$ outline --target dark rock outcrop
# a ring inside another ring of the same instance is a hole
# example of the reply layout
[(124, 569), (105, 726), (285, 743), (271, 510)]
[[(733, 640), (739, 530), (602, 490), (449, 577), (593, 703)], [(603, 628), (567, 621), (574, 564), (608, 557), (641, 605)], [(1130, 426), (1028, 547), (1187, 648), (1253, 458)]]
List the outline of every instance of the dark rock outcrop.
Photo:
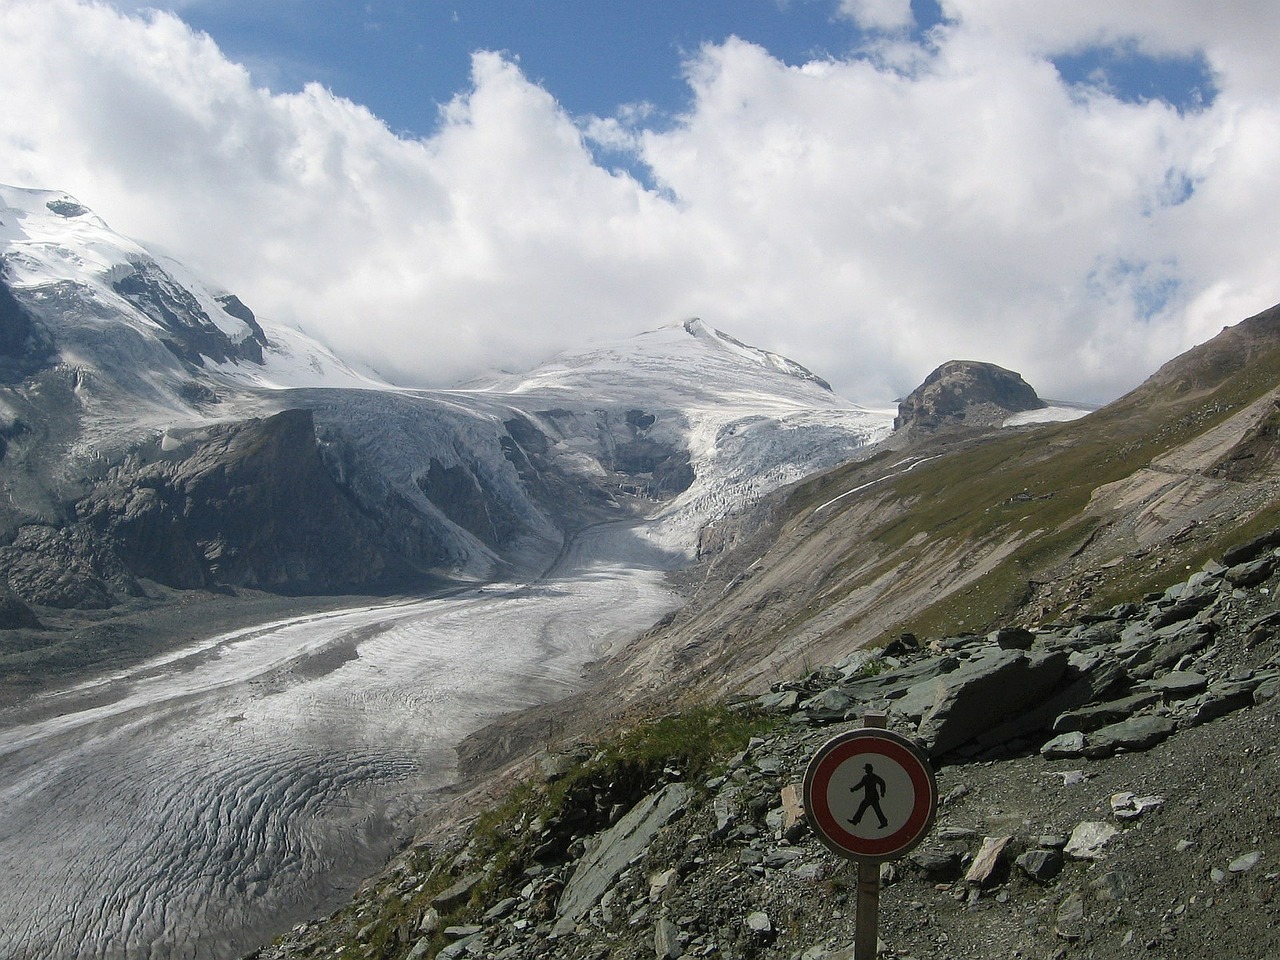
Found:
[(78, 511), (88, 525), (107, 535), (135, 574), (182, 588), (208, 582), (268, 588), (313, 591), (376, 583), (404, 571), (380, 544), (377, 526), (358, 512), (325, 471), (318, 452), (311, 412), (293, 409), (265, 419), (213, 429), (191, 455), (180, 461), (153, 463), (79, 504)]
[(6, 588), (0, 587), (0, 629), (5, 630), (20, 628), (39, 628), (41, 624), (38, 618), (28, 605)]
[(218, 362), (248, 361), (263, 364), (262, 348), (266, 343), (265, 335), (251, 313), (237, 298), (227, 297), (220, 300), (224, 311), (250, 326), (250, 335), (238, 341), (234, 340), (215, 324), (192, 294), (179, 284), (157, 265), (149, 260), (133, 263), (134, 272), (113, 283), (114, 290), (166, 331), (161, 341), (178, 358), (197, 367), (203, 366), (205, 358)]
[(14, 592), (25, 601), (62, 608), (101, 608), (144, 592), (141, 581), (148, 580), (180, 589), (225, 585), (304, 593), (387, 585), (415, 574), (377, 522), (360, 511), (323, 467), (309, 410), (292, 410), (267, 418), (209, 428), (185, 455), (166, 454), (157, 449), (138, 452), (75, 506), (75, 521), (65, 526), (26, 525), (0, 555)]
[(0, 382), (13, 382), (51, 363), (54, 349), (47, 333), (38, 323), (24, 305), (16, 297), (0, 274)]
[(993, 364), (973, 361), (953, 360), (943, 364), (931, 373), (920, 386), (899, 404), (899, 412), (894, 422), (894, 430), (907, 429), (932, 432), (952, 427), (988, 428), (1001, 425), (1010, 414), (1045, 408), (1045, 404), (1019, 374)]

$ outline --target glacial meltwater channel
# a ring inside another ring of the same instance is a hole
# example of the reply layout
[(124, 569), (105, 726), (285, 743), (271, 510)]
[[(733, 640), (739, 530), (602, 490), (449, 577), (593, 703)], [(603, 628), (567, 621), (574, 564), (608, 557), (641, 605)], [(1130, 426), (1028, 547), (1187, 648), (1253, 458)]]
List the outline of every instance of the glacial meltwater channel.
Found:
[(230, 958), (242, 956), (294, 922), (335, 906), (385, 861), (427, 795), (454, 780), (455, 744), (501, 713), (564, 696), (579, 686), (583, 664), (653, 623), (676, 604), (661, 575), (673, 561), (627, 525), (603, 525), (580, 535), (551, 574), (531, 585), (495, 585), (448, 597), (376, 605), (278, 622), (223, 635), (117, 674), (43, 697), (37, 723), (18, 720), (0, 730), (0, 956), (14, 960)]

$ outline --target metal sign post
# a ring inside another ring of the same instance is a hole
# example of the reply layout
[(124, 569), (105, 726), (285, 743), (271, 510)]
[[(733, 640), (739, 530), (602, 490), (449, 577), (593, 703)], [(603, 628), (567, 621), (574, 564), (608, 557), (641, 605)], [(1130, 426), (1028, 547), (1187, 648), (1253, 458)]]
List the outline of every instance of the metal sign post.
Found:
[(804, 806), (809, 822), (821, 842), (838, 855), (857, 862), (858, 875), (855, 960), (874, 960), (878, 946), (879, 863), (901, 857), (915, 847), (932, 828), (937, 806), (937, 783), (927, 757), (911, 740), (885, 729), (888, 720), (883, 713), (868, 713), (863, 718), (864, 728), (833, 737), (817, 751), (807, 767), (804, 780)]

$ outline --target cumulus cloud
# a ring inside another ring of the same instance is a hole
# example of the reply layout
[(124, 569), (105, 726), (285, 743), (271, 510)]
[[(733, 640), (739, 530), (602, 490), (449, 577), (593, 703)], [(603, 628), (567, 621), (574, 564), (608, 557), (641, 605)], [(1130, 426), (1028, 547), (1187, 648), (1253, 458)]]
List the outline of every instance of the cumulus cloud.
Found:
[[(1103, 401), (1134, 385), (1166, 358), (1280, 298), (1280, 249), (1266, 214), (1280, 202), (1280, 99), (1266, 59), (1280, 31), (1263, 3), (1207, 9), (1193, 0), (1170, 0), (1163, 16), (1113, 3), (1027, 4), (1018, 0), (944, 0), (944, 21), (919, 42), (908, 39), (910, 4), (888, 0), (843, 0), (841, 12), (885, 33), (869, 53), (788, 66), (761, 47), (732, 38), (698, 49), (684, 65), (693, 100), (686, 114), (666, 119), (633, 105), (608, 118), (572, 117), (508, 57), (480, 52), (473, 59), (471, 84), (444, 107), (438, 129), (425, 140), (396, 136), (368, 110), (312, 85), (295, 94), (271, 94), (174, 15), (125, 13), (88, 0), (9, 0), (0, 10), (0, 98), (7, 106), (0, 142), (0, 181), (69, 190), (124, 233), (159, 244), (231, 288), (266, 318), (299, 324), (339, 349), (407, 382), (445, 384), (490, 367), (520, 368), (576, 341), (631, 334), (690, 314), (810, 365), (853, 399), (879, 403), (905, 392), (952, 356), (989, 360), (1019, 370), (1046, 395)], [(1212, 71), (1217, 95), (1199, 110), (1118, 98), (1105, 88), (1067, 85), (1050, 58), (1104, 44), (1157, 56), (1201, 56)], [(623, 152), (622, 171), (602, 166), (598, 154)]]
[(841, 0), (838, 11), (864, 30), (896, 30), (911, 27), (915, 22), (909, 0)]

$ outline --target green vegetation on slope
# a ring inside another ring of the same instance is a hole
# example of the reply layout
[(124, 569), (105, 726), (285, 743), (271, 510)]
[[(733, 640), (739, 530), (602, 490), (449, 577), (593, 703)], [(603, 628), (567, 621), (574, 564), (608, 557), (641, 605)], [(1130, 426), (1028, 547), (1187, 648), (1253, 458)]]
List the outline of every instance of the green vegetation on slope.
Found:
[[(882, 522), (871, 521), (841, 556), (832, 558), (822, 580), (825, 604), (836, 602), (893, 569), (908, 570), (948, 552), (972, 557), (999, 544), (1017, 544), (1009, 556), (974, 582), (941, 598), (891, 630), (939, 634), (985, 629), (1004, 620), (1028, 599), (1034, 584), (1088, 543), (1102, 521), (1086, 511), (1097, 489), (1125, 479), (1221, 423), (1276, 387), (1280, 353), (1275, 330), (1280, 314), (1274, 310), (1229, 329), (1212, 342), (1166, 366), (1146, 384), (1101, 411), (1079, 421), (1011, 432), (975, 443), (955, 443), (942, 455), (902, 472), (902, 452), (888, 452), (797, 487), (787, 509), (794, 515), (807, 514), (845, 490), (884, 476), (866, 495), (878, 497)], [(1178, 578), (1186, 563), (1151, 565), (1124, 562), (1102, 576), (1092, 592), (1096, 607), (1142, 588), (1161, 589)], [(1188, 563), (1204, 560), (1241, 532), (1239, 525), (1209, 534), (1181, 559)], [(854, 496), (834, 504), (828, 523), (839, 523), (859, 502)], [(1275, 510), (1267, 509), (1245, 525), (1256, 530), (1274, 524)], [(854, 629), (860, 618), (855, 614), (843, 626)]]

